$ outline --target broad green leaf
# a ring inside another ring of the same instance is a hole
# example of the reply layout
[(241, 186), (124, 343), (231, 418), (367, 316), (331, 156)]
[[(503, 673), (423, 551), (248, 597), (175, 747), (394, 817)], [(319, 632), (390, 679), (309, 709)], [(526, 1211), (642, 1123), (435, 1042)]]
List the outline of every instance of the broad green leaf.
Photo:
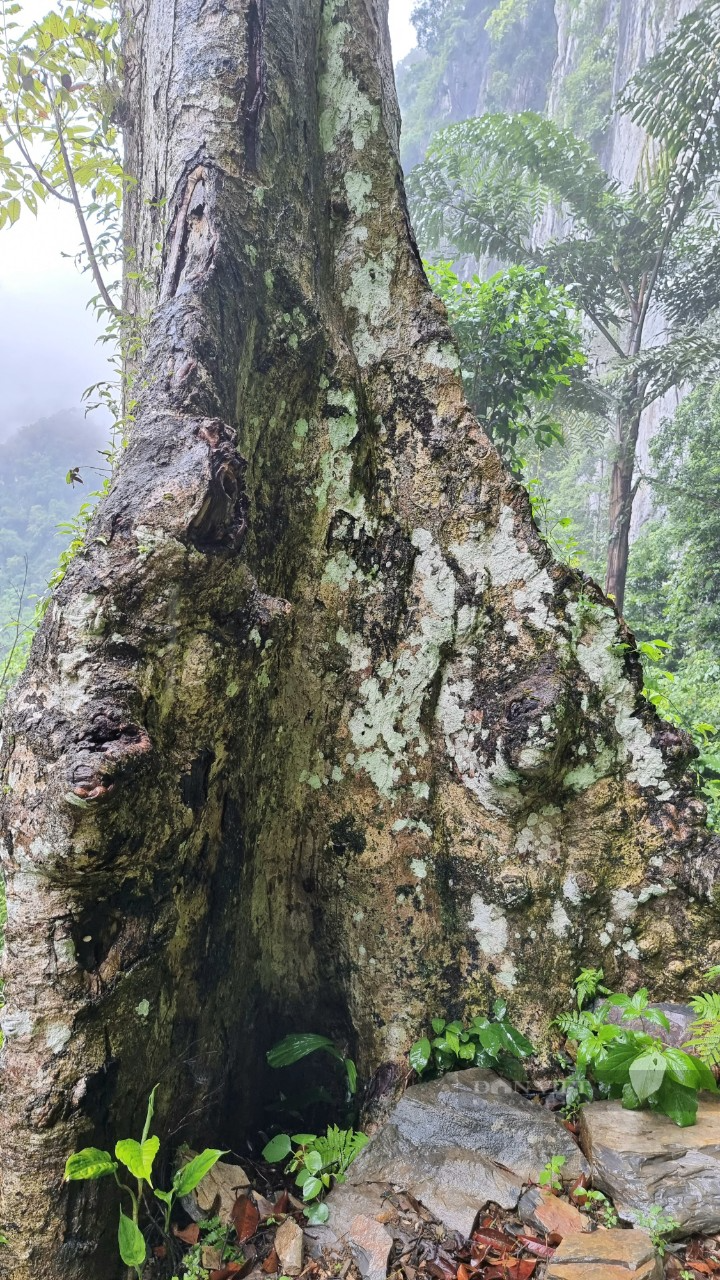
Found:
[(493, 1014), (499, 1021), (505, 1018), (507, 1011), (507, 1003), (503, 998), (498, 998), (493, 1003)]
[[(430, 1061), (431, 1053), (431, 1047), (429, 1039), (424, 1037), (413, 1044), (410, 1050), (409, 1057), (409, 1061), (411, 1066), (418, 1074), (422, 1074)], [(434, 1020), (437, 1022), (441, 1020)]]
[(295, 1180), (296, 1185), (302, 1188), (310, 1177), (314, 1176), (312, 1171), (304, 1166), (299, 1172)]
[(658, 1051), (639, 1055), (630, 1065), (629, 1070), (630, 1082), (637, 1096), (641, 1102), (645, 1101), (660, 1088), (666, 1069), (666, 1060)]
[(457, 1055), (459, 1054), (460, 1044), (457, 1033), (446, 1028), (445, 1035), (445, 1041), (448, 1048), (453, 1054)]
[(313, 1199), (319, 1195), (323, 1189), (322, 1181), (317, 1176), (310, 1176), (304, 1183), (302, 1188), (303, 1194), (303, 1199), (306, 1201)]
[(84, 1149), (68, 1158), (66, 1164), (64, 1177), (65, 1181), (97, 1179), (114, 1173), (118, 1166), (109, 1153), (102, 1150), (90, 1147)]
[(434, 1018), (431, 1022), (432, 1030), (436, 1035), (440, 1035), (445, 1028), (445, 1020), (441, 1018)]
[(327, 1222), (329, 1215), (329, 1209), (326, 1203), (322, 1202), (307, 1207), (304, 1211), (307, 1222), (311, 1225), (318, 1225)]
[(274, 1137), (264, 1148), (262, 1152), (263, 1158), (269, 1163), (277, 1163), (284, 1159), (290, 1154), (292, 1147), (291, 1141), (289, 1135), (285, 1134), (279, 1134)]
[(667, 1066), (668, 1075), (678, 1083), (693, 1089), (700, 1088), (700, 1075), (697, 1069), (696, 1061), (680, 1049), (668, 1047), (664, 1051), (664, 1056)]
[(317, 1135), (309, 1133), (296, 1133), (298, 1134), (293, 1134), (291, 1140), (295, 1145), (306, 1146), (313, 1143), (317, 1140)]
[(328, 1051), (337, 1057), (341, 1056), (333, 1043), (328, 1037), (310, 1033), (294, 1033), (288, 1035), (270, 1049), (266, 1056), (269, 1065), (274, 1068), (279, 1068), (291, 1065), (312, 1053), (321, 1050)]
[(121, 1211), (118, 1232), (118, 1243), (119, 1251), (122, 1261), (129, 1267), (139, 1269), (143, 1267), (146, 1260), (146, 1245), (144, 1237), (133, 1220)]
[(666, 1074), (657, 1096), (655, 1106), (670, 1118), (680, 1127), (688, 1127), (696, 1122), (698, 1102), (696, 1091), (680, 1084), (673, 1080)]
[(159, 1149), (160, 1143), (158, 1136), (153, 1136), (140, 1143), (133, 1139), (120, 1140), (116, 1143), (115, 1152), (116, 1157), (137, 1179), (147, 1181), (152, 1187), (152, 1169), (155, 1157)]
[(706, 1063), (694, 1055), (690, 1055), (694, 1066), (698, 1076), (698, 1089), (705, 1090), (714, 1093), (718, 1093), (718, 1086), (712, 1071)]
[(530, 1041), (510, 1023), (506, 1021), (502, 1021), (498, 1025), (502, 1038), (504, 1047), (516, 1057), (525, 1057), (530, 1056), (533, 1052), (533, 1047)]
[(599, 1083), (623, 1085), (628, 1081), (630, 1067), (633, 1061), (639, 1056), (637, 1044), (617, 1042), (610, 1045), (601, 1059), (594, 1062), (593, 1069), (594, 1074)]
[(498, 1024), (486, 1024), (488, 1025), (477, 1029), (477, 1033), (478, 1039), (484, 1050), (492, 1057), (496, 1057), (504, 1043), (500, 1028)]
[(312, 1150), (307, 1153), (305, 1160), (305, 1166), (310, 1172), (315, 1173), (319, 1172), (323, 1166), (323, 1162), (322, 1157), (318, 1151)]
[(187, 1195), (194, 1190), (206, 1175), (226, 1152), (218, 1149), (206, 1149), (177, 1171), (173, 1180), (173, 1185), (176, 1195), (181, 1197)]
[(459, 1056), (461, 1060), (468, 1061), (472, 1061), (475, 1056), (476, 1047), (473, 1042), (469, 1042), (465, 1043), (461, 1043), (459, 1051)]

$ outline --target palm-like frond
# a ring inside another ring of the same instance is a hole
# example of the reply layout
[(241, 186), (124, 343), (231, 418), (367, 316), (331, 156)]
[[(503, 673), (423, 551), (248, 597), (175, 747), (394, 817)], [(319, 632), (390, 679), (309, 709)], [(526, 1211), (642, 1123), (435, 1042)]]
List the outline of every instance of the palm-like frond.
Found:
[(674, 210), (678, 222), (720, 170), (720, 0), (706, 0), (676, 25), (662, 50), (635, 75), (627, 87), (619, 105), (649, 136), (654, 156), (653, 172), (647, 184), (649, 194)]
[(649, 347), (635, 358), (622, 362), (622, 367), (617, 374), (625, 380), (629, 371), (637, 372), (639, 383), (646, 388), (642, 399), (646, 407), (672, 389), (687, 382), (698, 384), (716, 380), (720, 371), (720, 331), (714, 318), (705, 327), (691, 326), (685, 330), (674, 331), (670, 342), (665, 345)]

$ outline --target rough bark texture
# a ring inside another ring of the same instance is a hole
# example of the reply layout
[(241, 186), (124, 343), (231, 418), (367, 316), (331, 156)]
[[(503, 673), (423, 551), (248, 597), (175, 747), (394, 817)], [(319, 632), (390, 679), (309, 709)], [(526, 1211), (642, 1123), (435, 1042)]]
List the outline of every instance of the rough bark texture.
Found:
[(532, 1034), (542, 1035), (580, 959), (602, 963), (611, 982), (649, 979), (657, 995), (677, 993), (705, 960), (717, 958), (714, 853), (686, 775), (688, 743), (641, 702), (639, 660), (601, 591), (553, 561), (531, 522), (526, 496), (509, 478), (465, 406), (443, 311), (428, 290), (408, 224), (397, 154), (398, 121), (383, 0), (149, 0), (127, 15), (129, 163), (137, 178), (127, 217), (140, 268), (152, 281), (138, 421), (111, 491), (45, 620), (24, 679), (8, 706), (3, 741), (3, 862), (9, 898), (1, 1121), (4, 1228), (12, 1241), (0, 1264), (16, 1280), (113, 1278), (115, 1211), (84, 1188), (61, 1189), (65, 1155), (87, 1142), (105, 1147), (139, 1128), (148, 1090), (159, 1079), (157, 1132), (228, 1143), (249, 1117), (266, 1045), (291, 1026), (349, 1035), (365, 1074), (401, 1056), (430, 1011), (482, 1009), (499, 992)]

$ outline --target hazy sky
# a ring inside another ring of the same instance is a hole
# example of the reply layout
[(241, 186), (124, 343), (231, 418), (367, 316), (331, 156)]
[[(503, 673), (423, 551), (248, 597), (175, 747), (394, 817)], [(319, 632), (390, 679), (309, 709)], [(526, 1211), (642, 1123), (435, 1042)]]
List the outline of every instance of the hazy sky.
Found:
[[(106, 375), (103, 347), (97, 344), (98, 326), (86, 303), (93, 291), (88, 278), (79, 274), (72, 260), (61, 255), (74, 253), (80, 238), (71, 208), (42, 206), (36, 221), (25, 209), (17, 225), (0, 231), (0, 439), (14, 428), (65, 408), (79, 405), (83, 389)], [(390, 22), (395, 60), (402, 58), (416, 42), (409, 18), (415, 0), (390, 0)], [(22, 7), (29, 18), (43, 14), (50, 6), (46, 0), (31, 0)]]

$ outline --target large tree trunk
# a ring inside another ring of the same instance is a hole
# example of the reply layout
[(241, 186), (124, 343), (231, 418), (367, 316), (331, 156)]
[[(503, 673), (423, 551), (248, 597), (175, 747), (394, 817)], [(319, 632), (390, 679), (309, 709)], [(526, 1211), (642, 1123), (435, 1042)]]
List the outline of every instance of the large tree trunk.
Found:
[(157, 1132), (227, 1144), (250, 1118), (266, 1046), (291, 1026), (348, 1036), (365, 1074), (400, 1059), (429, 1013), (483, 1008), (499, 992), (531, 1033), (541, 1038), (581, 959), (602, 963), (609, 979), (677, 992), (713, 952), (718, 913), (697, 896), (714, 885), (712, 849), (686, 774), (688, 742), (641, 701), (639, 660), (601, 591), (554, 561), (534, 528), (524, 495), (466, 410), (443, 310), (428, 289), (408, 223), (397, 153), (398, 121), (383, 0), (147, 0), (127, 17), (127, 105), (130, 188), (127, 226), (141, 273), (153, 280), (137, 421), (109, 497), (50, 609), (3, 727), (4, 861), (9, 903), (2, 1109), (3, 1226), (12, 1241), (0, 1263), (15, 1280), (111, 1280), (116, 1217), (81, 1187), (60, 1187), (66, 1154), (138, 1131), (148, 1090), (159, 1079)]

